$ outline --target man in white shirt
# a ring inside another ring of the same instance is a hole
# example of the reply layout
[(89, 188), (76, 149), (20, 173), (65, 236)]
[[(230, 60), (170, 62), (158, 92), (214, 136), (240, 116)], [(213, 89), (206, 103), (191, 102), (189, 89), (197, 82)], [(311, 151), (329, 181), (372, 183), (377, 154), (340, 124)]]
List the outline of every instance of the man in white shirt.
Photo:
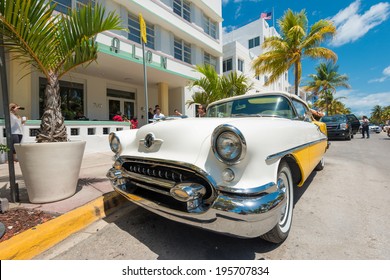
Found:
[(157, 119), (165, 117), (165, 115), (161, 113), (161, 112), (160, 108), (156, 108), (154, 117), (152, 118)]

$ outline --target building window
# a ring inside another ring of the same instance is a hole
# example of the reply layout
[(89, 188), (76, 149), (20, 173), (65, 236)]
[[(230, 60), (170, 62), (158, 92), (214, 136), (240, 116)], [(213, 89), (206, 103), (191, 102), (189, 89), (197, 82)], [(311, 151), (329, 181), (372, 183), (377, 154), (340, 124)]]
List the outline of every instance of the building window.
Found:
[[(129, 13), (128, 16), (128, 29), (129, 27), (128, 39), (137, 43), (141, 44), (140, 29), (139, 18), (136, 16)], [(147, 40), (146, 47), (153, 49), (155, 49), (155, 36), (154, 25), (150, 24), (146, 21), (146, 26)]]
[(56, 4), (55, 10), (62, 13), (67, 14), (72, 7), (72, 0), (54, 0), (50, 3), (52, 4)]
[(254, 38), (249, 40), (249, 49), (256, 47), (260, 45), (260, 37), (256, 37)]
[(285, 73), (284, 77), (285, 75), (285, 81), (287, 81), (288, 77), (287, 78), (287, 73)]
[(204, 64), (207, 64), (214, 67), (214, 69), (217, 69), (217, 59), (216, 57), (209, 54), (205, 52), (204, 55)]
[(268, 76), (264, 76), (264, 83), (267, 83), (269, 79)]
[(174, 13), (175, 13), (183, 18), (189, 22), (191, 22), (191, 9), (190, 2), (189, 2), (185, 0), (174, 0), (173, 3), (173, 9)]
[[(61, 104), (61, 108), (62, 114), (65, 120), (71, 120), (75, 119), (77, 113), (79, 112), (83, 115), (85, 115), (84, 110), (84, 88), (83, 84), (71, 82), (63, 81), (59, 81), (60, 88)], [(47, 82), (46, 78), (39, 78), (39, 116), (42, 116), (44, 112), (44, 102), (45, 90)]]
[(232, 70), (233, 66), (233, 62), (231, 57), (230, 59), (224, 60), (223, 63), (223, 72), (227, 72)]
[(174, 57), (177, 59), (185, 62), (191, 64), (191, 44), (188, 43), (180, 39), (176, 38), (174, 40)]
[(212, 38), (217, 39), (217, 23), (213, 21), (208, 17), (204, 14), (203, 17), (203, 26), (204, 32), (211, 36)]
[(240, 59), (238, 59), (238, 68), (237, 66), (238, 71), (244, 72), (244, 61)]
[(54, 0), (50, 3), (55, 4), (56, 4), (55, 10), (62, 13), (67, 14), (72, 8), (76, 8), (78, 9), (91, 3), (93, 7), (96, 3), (96, 0), (73, 0), (73, 5), (75, 6), (72, 6), (72, 0)]

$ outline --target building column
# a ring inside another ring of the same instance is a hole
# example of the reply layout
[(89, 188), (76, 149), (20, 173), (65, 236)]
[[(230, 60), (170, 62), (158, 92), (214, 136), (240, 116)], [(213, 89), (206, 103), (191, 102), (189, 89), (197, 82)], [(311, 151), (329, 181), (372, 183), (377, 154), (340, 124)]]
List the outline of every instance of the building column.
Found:
[(166, 83), (159, 83), (158, 86), (158, 100), (161, 110), (162, 113), (166, 116), (167, 116), (170, 114), (169, 109), (169, 97), (168, 92), (169, 94), (168, 88), (168, 84)]

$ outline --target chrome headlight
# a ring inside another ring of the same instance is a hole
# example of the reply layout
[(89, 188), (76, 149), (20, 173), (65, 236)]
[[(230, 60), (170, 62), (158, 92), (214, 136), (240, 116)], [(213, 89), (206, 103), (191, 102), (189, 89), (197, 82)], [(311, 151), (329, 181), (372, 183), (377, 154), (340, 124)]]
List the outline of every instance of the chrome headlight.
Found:
[(348, 129), (348, 124), (346, 123), (341, 123), (340, 125), (340, 129)]
[(117, 135), (113, 132), (109, 134), (109, 144), (112, 151), (116, 154), (120, 153), (121, 151), (121, 144), (119, 139)]
[(212, 137), (212, 143), (211, 143), (213, 151), (217, 159), (226, 164), (234, 164), (238, 163), (245, 157), (246, 151), (246, 143), (245, 139), (240, 131), (236, 127), (229, 125), (225, 124), (217, 127), (214, 131)]

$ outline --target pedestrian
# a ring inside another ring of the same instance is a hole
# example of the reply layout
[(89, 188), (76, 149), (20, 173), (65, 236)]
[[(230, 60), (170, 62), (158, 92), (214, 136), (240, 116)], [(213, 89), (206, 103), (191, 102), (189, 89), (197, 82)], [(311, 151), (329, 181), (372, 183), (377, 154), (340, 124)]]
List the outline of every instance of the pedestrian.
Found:
[(138, 122), (137, 117), (132, 117), (130, 120), (131, 125), (131, 129), (137, 129), (138, 127)]
[(363, 116), (362, 121), (362, 138), (365, 138), (365, 133), (367, 136), (367, 140), (370, 137), (369, 132), (369, 118), (368, 120), (367, 116)]
[(123, 120), (121, 112), (118, 111), (116, 115), (114, 116), (112, 120), (114, 121), (123, 122)]
[(11, 132), (12, 146), (11, 146), (13, 154), (13, 161), (18, 162), (15, 149), (14, 144), (21, 143), (23, 136), (23, 131), (22, 127), (28, 118), (24, 117), (20, 117), (19, 113), (19, 110), (24, 110), (24, 108), (23, 108), (18, 105), (14, 103), (10, 103), (9, 106), (10, 114)]
[(182, 113), (179, 112), (178, 109), (174, 109), (174, 115), (177, 116), (182, 116)]
[(197, 109), (197, 116), (200, 117), (205, 117), (206, 115), (206, 109), (205, 105), (200, 104)]
[(162, 118), (166, 116), (165, 115), (161, 113), (161, 112), (160, 108), (156, 108), (155, 110), (155, 114), (153, 118), (156, 119)]
[(153, 109), (151, 108), (149, 108), (148, 113), (148, 118), (149, 122), (151, 122), (151, 118), (152, 120), (154, 116), (153, 112)]

